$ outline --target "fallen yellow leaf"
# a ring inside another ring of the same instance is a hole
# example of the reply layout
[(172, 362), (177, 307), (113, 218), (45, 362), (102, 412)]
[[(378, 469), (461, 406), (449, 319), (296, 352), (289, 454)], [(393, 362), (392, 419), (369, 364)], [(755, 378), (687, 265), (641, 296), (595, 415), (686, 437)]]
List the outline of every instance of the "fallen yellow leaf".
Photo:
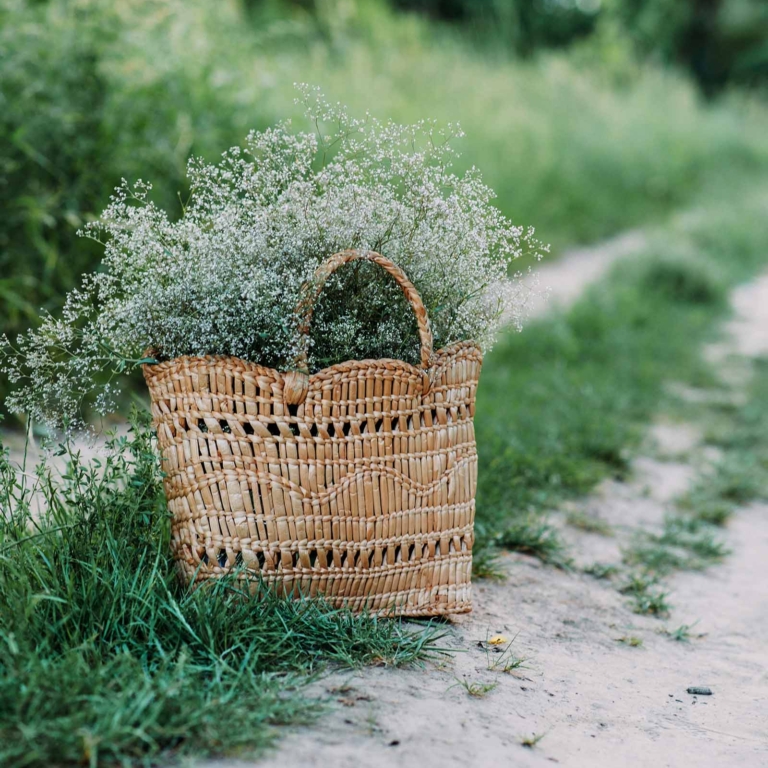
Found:
[(495, 635), (488, 640), (488, 644), (493, 645), (501, 645), (508, 642), (508, 637), (501, 635)]

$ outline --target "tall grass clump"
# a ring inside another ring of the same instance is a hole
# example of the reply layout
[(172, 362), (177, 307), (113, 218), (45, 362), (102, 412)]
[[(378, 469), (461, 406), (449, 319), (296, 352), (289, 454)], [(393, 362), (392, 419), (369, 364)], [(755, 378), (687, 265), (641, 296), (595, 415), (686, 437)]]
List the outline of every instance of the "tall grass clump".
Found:
[(97, 462), (89, 464), (70, 448), (60, 477), (43, 464), (33, 473), (11, 464), (7, 449), (0, 452), (0, 764), (17, 766), (151, 764), (174, 757), (258, 752), (270, 743), (278, 724), (310, 720), (319, 708), (303, 689), (309, 677), (329, 662), (350, 665), (370, 663), (397, 664), (418, 660), (431, 650), (435, 636), (431, 629), (412, 635), (397, 622), (359, 616), (318, 603), (284, 601), (259, 584), (244, 585), (227, 578), (194, 592), (179, 584), (169, 558), (168, 521), (152, 436), (143, 418), (136, 418), (128, 435), (111, 439)]

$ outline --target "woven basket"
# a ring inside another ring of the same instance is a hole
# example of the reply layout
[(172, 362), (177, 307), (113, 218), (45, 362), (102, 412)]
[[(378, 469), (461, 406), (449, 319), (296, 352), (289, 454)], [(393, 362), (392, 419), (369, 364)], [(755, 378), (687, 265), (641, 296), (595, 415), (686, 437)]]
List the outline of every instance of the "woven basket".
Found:
[[(470, 586), (477, 465), (473, 420), (482, 355), (475, 343), (457, 343), (433, 354), (432, 337), (425, 308), (414, 286), (394, 263), (377, 253), (346, 251), (329, 258), (305, 287), (298, 309), (303, 347), (294, 371), (284, 373), (233, 357), (184, 357), (144, 367), (163, 461), (165, 491), (172, 518), (172, 551), (183, 579), (200, 581), (220, 577), (236, 567), (244, 577), (258, 575), (290, 596), (323, 596), (334, 604), (391, 615), (432, 616), (471, 610)], [(397, 282), (416, 314), (421, 342), (421, 367), (390, 359), (343, 362), (311, 375), (307, 373), (308, 332), (314, 304), (327, 278), (340, 266), (355, 259), (366, 259), (383, 267)]]

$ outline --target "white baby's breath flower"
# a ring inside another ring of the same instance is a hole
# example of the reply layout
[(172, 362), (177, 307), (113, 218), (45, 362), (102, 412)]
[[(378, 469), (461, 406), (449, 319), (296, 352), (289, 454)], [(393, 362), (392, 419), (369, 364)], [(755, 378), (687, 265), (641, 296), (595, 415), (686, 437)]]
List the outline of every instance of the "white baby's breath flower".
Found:
[[(2, 343), (3, 369), (12, 381), (24, 385), (9, 399), (9, 407), (56, 424), (77, 418), (83, 399), (95, 393), (100, 410), (114, 408), (115, 388), (107, 380), (143, 359), (147, 351), (164, 360), (182, 355), (217, 354), (239, 356), (276, 368), (289, 367), (299, 348), (296, 308), (301, 286), (325, 259), (347, 248), (379, 251), (399, 265), (415, 284), (429, 313), (437, 348), (458, 340), (472, 339), (488, 350), (502, 318), (520, 325), (527, 299), (525, 286), (508, 266), (525, 251), (538, 258), (544, 250), (530, 230), (511, 224), (492, 203), (493, 194), (474, 167), (460, 176), (450, 169), (455, 153), (450, 141), (462, 135), (457, 125), (442, 129), (429, 120), (408, 126), (349, 116), (343, 107), (326, 102), (317, 89), (299, 86), (300, 99), (316, 132), (294, 132), (288, 122), (247, 136), (244, 147), (227, 150), (217, 164), (193, 158), (188, 165), (191, 193), (182, 217), (174, 222), (151, 201), (151, 184), (123, 180), (100, 219), (85, 226), (83, 234), (106, 245), (102, 269), (84, 278), (82, 287), (69, 295), (60, 318), (45, 317), (39, 327), (13, 344)], [(333, 274), (318, 302), (312, 328), (311, 363), (315, 369), (348, 359), (392, 357), (418, 362), (418, 332), (411, 312), (390, 276), (371, 263), (354, 262)]]

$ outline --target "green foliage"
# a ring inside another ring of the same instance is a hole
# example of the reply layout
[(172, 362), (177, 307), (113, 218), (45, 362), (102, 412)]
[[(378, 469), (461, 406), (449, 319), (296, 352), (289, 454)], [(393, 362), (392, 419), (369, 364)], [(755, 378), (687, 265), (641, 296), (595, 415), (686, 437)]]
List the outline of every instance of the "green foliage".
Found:
[[(263, 125), (256, 110), (249, 106), (231, 110), (237, 87), (223, 57), (217, 70), (214, 65), (218, 55), (198, 55), (200, 45), (225, 51), (224, 40), (201, 39), (199, 34), (215, 16), (221, 26), (233, 21), (231, 8), (186, 7), (148, 0), (119, 4), (103, 0), (33, 2), (29, 0), (4, 0), (0, 5), (0, 209), (0, 331), (14, 335), (36, 321), (39, 310), (58, 311), (65, 291), (77, 283), (82, 272), (92, 269), (102, 257), (101, 247), (76, 237), (76, 231), (100, 212), (121, 178), (160, 177), (157, 192), (160, 204), (180, 210), (178, 195), (185, 196), (185, 166), (191, 151), (213, 157), (245, 136), (248, 128)], [(194, 29), (195, 44), (185, 36)]]
[(519, 55), (528, 56), (540, 49), (568, 45), (594, 31), (600, 3), (593, 0), (585, 0), (581, 3), (551, 2), (547, 0), (393, 0), (396, 7), (420, 12), (461, 26), (465, 30), (469, 30), (474, 38), (487, 42), (489, 40), (510, 49)]
[(498, 687), (498, 682), (486, 683), (478, 682), (474, 682), (466, 680), (457, 680), (457, 685), (463, 688), (470, 697), (475, 698), (483, 698), (497, 687)]
[(421, 12), (461, 27), (478, 44), (494, 43), (519, 55), (530, 55), (547, 48), (572, 46), (581, 42), (605, 49), (606, 39), (626, 50), (621, 55), (678, 66), (692, 75), (706, 94), (718, 93), (728, 84), (763, 85), (768, 78), (768, 9), (762, 0), (583, 0), (579, 2), (535, 0), (394, 0), (394, 6)]
[(668, 593), (658, 587), (656, 577), (643, 573), (635, 573), (630, 576), (628, 580), (619, 590), (623, 594), (630, 596), (632, 600), (631, 606), (633, 611), (638, 614), (662, 617), (669, 615), (670, 606), (667, 601)]
[[(0, 450), (0, 764), (26, 766), (128, 763), (153, 764), (169, 756), (223, 754), (260, 751), (274, 737), (274, 725), (310, 719), (319, 707), (301, 691), (308, 677), (327, 664), (406, 663), (423, 657), (433, 646), (435, 634), (430, 628), (412, 635), (398, 623), (331, 609), (326, 604), (283, 600), (262, 586), (227, 578), (194, 591), (181, 587), (169, 559), (168, 520), (150, 433), (142, 423), (126, 437), (114, 439), (95, 466), (70, 453), (66, 471), (60, 479), (41, 466), (34, 481), (19, 473)], [(49, 512), (42, 520), (32, 514), (33, 501), (42, 499)]]
[(705, 467), (689, 491), (677, 500), (678, 511), (698, 521), (721, 526), (726, 524), (737, 508), (768, 496), (768, 361), (759, 358), (753, 365), (745, 402), (724, 407), (708, 407), (705, 416), (713, 423), (706, 439), (721, 450), (723, 455), (711, 466)]
[(644, 531), (638, 534), (637, 539), (624, 554), (624, 561), (631, 565), (642, 566), (647, 572), (664, 575), (676, 570), (700, 570), (722, 560), (728, 552), (723, 542), (716, 537), (711, 525), (696, 518), (681, 516), (668, 516), (660, 533)]
[(571, 564), (565, 545), (555, 527), (545, 519), (535, 515), (531, 515), (514, 519), (501, 530), (496, 539), (499, 545), (507, 549), (534, 556), (544, 562), (563, 569), (569, 568)]
[(512, 649), (515, 637), (512, 641), (505, 645), (493, 645), (486, 641), (483, 645), (486, 653), (487, 667), (489, 671), (506, 673), (507, 674), (512, 673), (516, 670), (526, 668), (526, 664), (530, 659), (516, 656), (512, 653)]
[(709, 305), (723, 304), (727, 296), (727, 285), (712, 263), (700, 255), (680, 256), (666, 253), (644, 264), (642, 279), (644, 287), (655, 295), (663, 295), (673, 302)]
[(603, 536), (609, 537), (613, 535), (613, 530), (610, 524), (601, 518), (583, 511), (573, 510), (567, 513), (566, 518), (567, 524), (579, 530)]
[(731, 517), (736, 507), (764, 497), (768, 489), (768, 468), (751, 452), (740, 451), (734, 455), (728, 454), (709, 471), (701, 475), (691, 489), (678, 500), (678, 507), (698, 520), (715, 525), (724, 525)]
[(599, 580), (610, 579), (619, 572), (619, 567), (613, 564), (599, 562), (595, 562), (588, 565), (583, 568), (583, 573), (590, 575)]
[(623, 32), (642, 55), (666, 62), (680, 65), (692, 74), (707, 94), (715, 94), (728, 84), (763, 85), (768, 77), (768, 9), (762, 0), (614, 0), (607, 4), (606, 21), (617, 21)]
[[(418, 364), (420, 341), (413, 313), (396, 282), (384, 269), (365, 260), (369, 251), (379, 252), (409, 275), (427, 311), (435, 350), (471, 339), (483, 350), (489, 349), (502, 322), (520, 324), (529, 290), (515, 277), (509, 278), (510, 265), (524, 254), (542, 256), (548, 249), (537, 242), (530, 229), (511, 223), (491, 202), (493, 195), (476, 169), (459, 176), (453, 172), (455, 128), (438, 129), (431, 123), (404, 125), (349, 115), (343, 106), (328, 103), (317, 88), (297, 87), (312, 132), (292, 132), (286, 123), (248, 135), (244, 147), (229, 148), (217, 165), (191, 159), (188, 172), (192, 189), (181, 219), (174, 222), (153, 203), (148, 183), (121, 184), (98, 220), (85, 226), (84, 235), (106, 246), (100, 271), (85, 275), (82, 286), (68, 294), (60, 317), (47, 316), (37, 328), (11, 342), (0, 336), (0, 372), (20, 388), (5, 401), (9, 409), (56, 428), (80, 422), (84, 402), (95, 395), (97, 410), (103, 414), (116, 410), (111, 381), (98, 387), (109, 371), (132, 370), (151, 358), (161, 361), (186, 356), (222, 355), (242, 358), (285, 371), (297, 366), (308, 373), (343, 361), (394, 358)], [(331, 254), (356, 248), (359, 260), (326, 279), (314, 278)], [(301, 330), (308, 297), (311, 301), (310, 340)]]
[(3, 307), (0, 323), (3, 330), (16, 330), (33, 320), (41, 306), (54, 307), (64, 291), (79, 277), (79, 273), (98, 258), (98, 250), (87, 243), (75, 245), (75, 230), (91, 212), (94, 201), (108, 197), (111, 179), (101, 163), (104, 152), (101, 122), (108, 88), (99, 70), (95, 41), (97, 30), (84, 14), (58, 15), (50, 19), (56, 30), (54, 35), (40, 23), (22, 24), (20, 19), (31, 20), (32, 12), (13, 2), (0, 6), (0, 209), (4, 210), (0, 227), (0, 301)]
[(489, 538), (478, 526), (475, 532), (475, 541), (473, 547), (472, 570), (472, 577), (479, 579), (492, 579), (500, 581), (506, 579), (506, 574), (502, 568), (498, 550), (494, 543)]
[[(684, 624), (672, 630), (668, 629), (664, 630), (664, 633), (671, 639), (677, 642), (686, 643), (690, 642), (693, 636), (691, 630), (699, 622), (694, 622), (694, 624), (688, 625), (689, 624)], [(702, 637), (704, 635), (699, 634), (698, 637)]]

